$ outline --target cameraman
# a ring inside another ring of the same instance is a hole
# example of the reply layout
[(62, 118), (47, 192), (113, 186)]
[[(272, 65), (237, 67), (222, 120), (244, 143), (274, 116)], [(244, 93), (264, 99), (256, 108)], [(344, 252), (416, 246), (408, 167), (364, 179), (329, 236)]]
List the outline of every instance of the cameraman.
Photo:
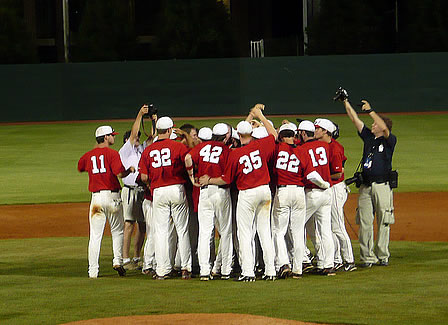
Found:
[[(392, 166), (392, 158), (397, 139), (391, 132), (393, 122), (388, 118), (377, 114), (366, 100), (362, 100), (362, 111), (368, 114), (373, 120), (372, 128), (370, 129), (360, 120), (357, 114), (349, 102), (347, 92), (343, 90), (342, 101), (349, 117), (355, 126), (364, 144), (362, 160), (362, 182), (360, 186), (356, 222), (360, 225), (359, 235), (361, 267), (370, 267), (374, 264), (381, 266), (387, 266), (389, 262), (389, 248), (390, 224), (394, 223), (393, 193), (389, 183)], [(378, 229), (376, 242), (374, 244), (374, 228), (373, 224), (376, 213)]]

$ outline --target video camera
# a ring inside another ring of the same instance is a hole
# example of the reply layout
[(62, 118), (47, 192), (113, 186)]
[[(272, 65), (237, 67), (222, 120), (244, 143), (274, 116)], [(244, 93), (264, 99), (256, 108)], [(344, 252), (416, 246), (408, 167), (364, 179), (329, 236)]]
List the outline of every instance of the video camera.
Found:
[(151, 118), (153, 116), (151, 115), (156, 115), (158, 112), (158, 108), (153, 104), (148, 104), (148, 113), (144, 115)]
[(363, 183), (364, 179), (362, 175), (362, 172), (355, 172), (353, 177), (349, 178), (345, 180), (345, 184), (348, 186), (353, 183), (355, 183), (355, 185), (358, 189)]

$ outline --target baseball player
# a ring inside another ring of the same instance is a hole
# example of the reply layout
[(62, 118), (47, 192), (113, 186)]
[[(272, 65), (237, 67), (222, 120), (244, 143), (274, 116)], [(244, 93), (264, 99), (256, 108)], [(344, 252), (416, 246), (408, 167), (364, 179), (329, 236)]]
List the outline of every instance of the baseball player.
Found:
[[(145, 228), (146, 228), (142, 206), (144, 195), (144, 188), (136, 183), (138, 172), (129, 175), (123, 179), (122, 200), (123, 204), (124, 228), (123, 259), (123, 265), (125, 269), (129, 270), (141, 267), (140, 260), (141, 251), (145, 236)], [(123, 164), (125, 168), (131, 166), (138, 166), (139, 161), (142, 154), (147, 145), (147, 140), (142, 145), (140, 142), (140, 127), (143, 116), (148, 113), (148, 105), (142, 105), (134, 122), (131, 130), (126, 132), (124, 136), (124, 143), (119, 152)], [(132, 233), (137, 222), (136, 237), (136, 241), (134, 245), (134, 257), (131, 262), (129, 254)]]
[(83, 155), (78, 162), (78, 172), (88, 172), (89, 178), (89, 190), (92, 194), (91, 202), (89, 212), (90, 237), (89, 241), (88, 252), (89, 267), (88, 274), (90, 278), (97, 278), (99, 271), (99, 259), (101, 242), (103, 235), (106, 219), (110, 225), (112, 237), (113, 255), (113, 267), (121, 277), (127, 273), (122, 264), (123, 232), (124, 227), (122, 205), (120, 194), (121, 187), (117, 177), (123, 178), (136, 171), (132, 165), (127, 170), (123, 166), (118, 152), (109, 147), (114, 144), (116, 133), (111, 126), (101, 126), (96, 129), (95, 135), (97, 144), (94, 148)]
[[(221, 256), (221, 267), (219, 271), (221, 275), (221, 279), (229, 279), (231, 271), (233, 251), (232, 234), (232, 221), (231, 210), (230, 189), (228, 185), (220, 186), (210, 184), (202, 186), (200, 191), (198, 212), (199, 228), (198, 253), (200, 268), (200, 280), (206, 281), (214, 278), (210, 275), (211, 268), (210, 261), (211, 239), (214, 239), (214, 230), (216, 225), (220, 237), (219, 249)], [(196, 146), (186, 156), (185, 162), (192, 184), (196, 184), (195, 177), (200, 177), (204, 175), (209, 175), (209, 177), (220, 177), (224, 172), (225, 167), (230, 151), (225, 142), (228, 131), (227, 125), (223, 123), (218, 123), (213, 128), (211, 141), (206, 141)], [(194, 168), (193, 164), (197, 167), (198, 171), (195, 176), (193, 172)], [(202, 128), (199, 133), (200, 139), (202, 134)]]
[(170, 139), (170, 135), (173, 131), (173, 121), (168, 117), (161, 117), (156, 124), (158, 140), (146, 148), (142, 155), (139, 165), (142, 181), (150, 184), (153, 195), (153, 208), (152, 215), (154, 220), (156, 271), (158, 280), (168, 278), (172, 270), (172, 260), (170, 256), (170, 227), (173, 223), (178, 239), (178, 247), (181, 261), (182, 279), (191, 279), (191, 253), (188, 226), (189, 211), (184, 187), (185, 179), (185, 171), (184, 159), (189, 149), (183, 144)]
[(273, 217), (273, 223), (272, 227), (273, 233), (274, 245), (276, 252), (276, 266), (279, 278), (286, 278), (291, 271), (291, 267), (285, 238), (288, 230), (292, 236), (293, 250), (293, 263), (292, 274), (293, 278), (300, 278), (302, 275), (302, 258), (304, 254), (304, 233), (306, 210), (304, 184), (304, 178), (311, 173), (315, 171), (311, 164), (308, 154), (299, 148), (294, 144), (295, 132), (297, 127), (293, 124), (288, 123), (281, 126), (279, 132), (279, 142), (276, 149), (274, 170), (277, 180), (277, 186), (272, 213)]
[[(318, 186), (309, 180), (308, 178), (305, 183), (306, 209), (306, 215), (307, 231), (311, 238), (315, 247), (317, 255), (317, 273), (324, 275), (335, 275), (334, 266), (334, 246), (331, 229), (331, 191), (329, 190), (331, 183), (331, 178), (329, 165), (330, 159), (328, 144), (322, 141), (319, 141), (314, 138), (315, 125), (310, 121), (302, 121), (298, 127), (303, 144), (301, 148), (308, 153), (313, 166), (324, 181), (323, 186)], [(343, 163), (339, 162), (340, 166)]]
[(251, 110), (251, 114), (263, 122), (270, 135), (258, 141), (251, 137), (252, 128), (249, 122), (241, 120), (237, 127), (242, 147), (234, 150), (230, 153), (223, 177), (212, 178), (204, 174), (200, 179), (201, 185), (222, 185), (229, 184), (236, 180), (236, 184), (239, 191), (237, 206), (237, 222), (240, 259), (242, 271), (238, 281), (251, 282), (255, 281), (255, 275), (254, 236), (258, 233), (263, 252), (263, 258), (265, 265), (265, 273), (262, 279), (272, 281), (276, 279), (276, 273), (274, 263), (275, 254), (271, 234), (270, 221), (271, 192), (268, 184), (270, 180), (268, 165), (268, 161), (274, 157), (276, 131), (263, 115), (261, 111), (265, 106), (257, 103)]
[(334, 123), (327, 119), (316, 119), (314, 123), (316, 128), (315, 133), (316, 139), (323, 141), (329, 144), (330, 148), (330, 155), (335, 156), (340, 155), (337, 161), (342, 160), (342, 167), (339, 171), (340, 164), (335, 166), (330, 160), (330, 169), (333, 186), (331, 188), (332, 199), (331, 214), (331, 226), (333, 234), (333, 238), (335, 249), (334, 261), (335, 265), (334, 267), (336, 271), (342, 269), (346, 271), (354, 271), (356, 269), (351, 241), (345, 227), (344, 216), (344, 212), (343, 208), (348, 196), (348, 188), (343, 181), (344, 179), (343, 165), (347, 159), (344, 154), (344, 150), (343, 146), (331, 137), (336, 130)]

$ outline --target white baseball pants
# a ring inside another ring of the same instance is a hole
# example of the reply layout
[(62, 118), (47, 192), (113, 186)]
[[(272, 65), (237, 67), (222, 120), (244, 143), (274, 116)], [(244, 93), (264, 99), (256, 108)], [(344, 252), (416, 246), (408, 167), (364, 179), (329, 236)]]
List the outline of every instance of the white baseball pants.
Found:
[(240, 260), (241, 260), (242, 275), (247, 276), (254, 277), (255, 257), (255, 234), (258, 233), (263, 253), (263, 257), (265, 265), (265, 275), (272, 276), (276, 275), (274, 264), (275, 251), (272, 239), (270, 223), (271, 192), (268, 185), (263, 185), (255, 188), (240, 191), (238, 196), (237, 211), (237, 222)]
[(231, 271), (233, 253), (232, 232), (232, 223), (231, 210), (230, 189), (220, 188), (215, 185), (208, 185), (206, 188), (202, 188), (200, 192), (198, 211), (199, 229), (198, 252), (200, 268), (200, 274), (204, 276), (209, 275), (211, 269), (210, 260), (211, 238), (214, 238), (214, 234), (215, 224), (220, 236), (219, 249), (221, 256), (221, 274), (229, 275)]
[(191, 253), (188, 226), (189, 211), (183, 184), (177, 184), (175, 185), (160, 187), (153, 190), (153, 208), (155, 251), (156, 265), (156, 272), (158, 276), (163, 276), (169, 273), (172, 269), (172, 258), (173, 246), (171, 240), (171, 228), (173, 224), (178, 238), (178, 248), (181, 260), (181, 269), (191, 272)]
[(88, 250), (89, 269), (88, 271), (89, 277), (97, 277), (99, 270), (99, 259), (101, 243), (107, 219), (111, 229), (113, 253), (113, 266), (122, 265), (123, 232), (124, 226), (122, 204), (119, 192), (113, 192), (106, 190), (94, 193), (92, 193), (89, 215), (90, 235)]
[(152, 213), (152, 201), (145, 199), (142, 204), (144, 217), (146, 224), (146, 240), (144, 248), (144, 258), (143, 271), (150, 268), (155, 269), (155, 253), (154, 230), (154, 225)]
[[(332, 268), (334, 265), (334, 246), (333, 237), (331, 229), (331, 188), (325, 190), (321, 189), (305, 189), (306, 203), (306, 222), (314, 216), (314, 223), (310, 220), (311, 224), (309, 225), (312, 227), (307, 227), (307, 231), (312, 240), (316, 250), (317, 259), (317, 268)], [(314, 236), (312, 233), (314, 229)]]
[(332, 200), (331, 215), (331, 226), (333, 234), (333, 239), (335, 248), (334, 263), (340, 263), (345, 262), (350, 263), (354, 263), (354, 256), (350, 238), (345, 227), (344, 212), (343, 208), (348, 196), (348, 188), (344, 182), (341, 182), (331, 187)]
[(302, 261), (305, 249), (303, 241), (306, 211), (304, 188), (296, 185), (289, 185), (285, 187), (279, 187), (274, 198), (273, 217), (273, 233), (274, 245), (276, 253), (276, 269), (278, 270), (281, 266), (290, 264), (287, 246), (285, 238), (289, 229), (292, 237), (293, 249), (292, 268), (292, 272), (302, 274)]

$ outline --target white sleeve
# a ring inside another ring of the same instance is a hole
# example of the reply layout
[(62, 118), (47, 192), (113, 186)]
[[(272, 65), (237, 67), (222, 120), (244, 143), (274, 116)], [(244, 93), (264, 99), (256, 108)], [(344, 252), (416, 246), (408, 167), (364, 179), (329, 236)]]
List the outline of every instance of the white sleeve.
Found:
[(125, 168), (129, 168), (130, 167), (125, 165), (128, 161), (128, 159), (126, 159), (132, 155), (132, 149), (133, 151), (132, 145), (128, 139), (125, 144), (121, 147), (119, 151), (120, 157)]
[(327, 189), (330, 187), (330, 183), (323, 180), (321, 176), (317, 171), (313, 171), (306, 176), (309, 181), (323, 189)]

